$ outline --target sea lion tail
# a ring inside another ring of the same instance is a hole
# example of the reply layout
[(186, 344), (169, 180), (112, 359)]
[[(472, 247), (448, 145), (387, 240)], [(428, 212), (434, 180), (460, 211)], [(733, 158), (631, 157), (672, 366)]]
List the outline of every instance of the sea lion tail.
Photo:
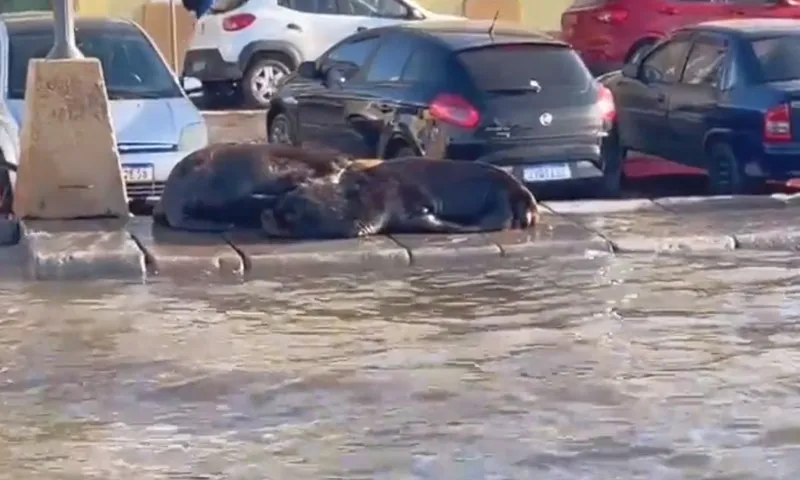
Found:
[(519, 188), (512, 192), (509, 199), (513, 213), (513, 218), (512, 227), (516, 228), (525, 229), (535, 226), (539, 222), (540, 216), (537, 202), (531, 191), (523, 185), (520, 185)]

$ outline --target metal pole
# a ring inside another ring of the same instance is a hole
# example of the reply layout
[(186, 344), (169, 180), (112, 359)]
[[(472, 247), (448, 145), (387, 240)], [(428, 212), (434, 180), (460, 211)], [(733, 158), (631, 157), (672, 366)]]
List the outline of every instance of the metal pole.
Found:
[(77, 46), (75, 40), (75, 29), (73, 0), (51, 0), (54, 14), (54, 44), (46, 58), (49, 59), (68, 59), (85, 58)]
[(174, 0), (169, 0), (169, 4), (170, 34), (170, 44), (172, 61), (173, 71), (178, 73), (177, 66), (178, 58), (177, 35), (177, 30)]

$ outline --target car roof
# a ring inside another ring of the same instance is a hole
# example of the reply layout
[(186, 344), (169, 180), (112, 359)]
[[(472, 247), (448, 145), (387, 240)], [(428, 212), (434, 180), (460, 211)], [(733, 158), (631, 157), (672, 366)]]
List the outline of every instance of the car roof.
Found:
[(423, 21), (402, 23), (370, 30), (363, 33), (374, 32), (380, 30), (388, 32), (393, 31), (402, 31), (418, 33), (434, 39), (443, 44), (449, 49), (457, 51), (488, 46), (494, 44), (528, 44), (533, 43), (547, 45), (569, 46), (570, 45), (544, 32), (526, 28), (518, 24), (500, 21), (494, 22), (494, 28), (490, 35), (490, 30), (493, 24), (493, 20), (468, 20)]
[(782, 19), (753, 18), (749, 19), (740, 19), (720, 20), (704, 22), (681, 28), (682, 31), (699, 31), (697, 30), (709, 31), (752, 39), (788, 35), (792, 35), (800, 33), (800, 20), (796, 19)]
[[(52, 32), (54, 20), (51, 12), (43, 11), (34, 11), (32, 12), (6, 13), (0, 14), (0, 20), (6, 25), (9, 35), (16, 34)], [(95, 17), (77, 17), (75, 20), (75, 27), (82, 30), (101, 31), (122, 32), (126, 31), (133, 32), (138, 32), (136, 25), (130, 20), (122, 19)]]

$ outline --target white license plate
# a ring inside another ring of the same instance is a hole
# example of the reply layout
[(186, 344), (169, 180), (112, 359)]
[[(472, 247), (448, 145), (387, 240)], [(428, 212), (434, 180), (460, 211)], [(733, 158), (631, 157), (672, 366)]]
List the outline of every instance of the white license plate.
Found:
[(570, 167), (565, 164), (555, 164), (553, 165), (542, 165), (525, 167), (523, 171), (523, 179), (527, 182), (540, 182), (569, 179), (572, 177)]
[(123, 178), (126, 183), (133, 183), (154, 182), (154, 167), (151, 165), (142, 165), (132, 166), (128, 165), (122, 167)]

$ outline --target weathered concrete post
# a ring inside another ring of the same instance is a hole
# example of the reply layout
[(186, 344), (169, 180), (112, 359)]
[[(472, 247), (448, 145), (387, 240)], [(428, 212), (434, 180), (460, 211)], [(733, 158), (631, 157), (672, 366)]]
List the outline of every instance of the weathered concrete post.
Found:
[(25, 98), (26, 111), (21, 131), (21, 148), (13, 207), (16, 217), (21, 220), (21, 243), (25, 248), (27, 265), (32, 277), (40, 279), (68, 279), (107, 276), (140, 277), (144, 275), (144, 256), (125, 228), (129, 215), (120, 162), (101, 65), (96, 58), (84, 58), (75, 43), (75, 24), (72, 0), (53, 0), (55, 42), (46, 59), (30, 60), (28, 67)]
[(25, 98), (26, 112), (21, 131), (21, 155), (15, 191), (14, 212), (19, 219), (66, 219), (128, 216), (127, 201), (101, 66), (96, 58), (84, 58), (75, 43), (73, 0), (53, 0), (55, 40), (54, 45), (46, 59), (34, 59), (29, 62)]

